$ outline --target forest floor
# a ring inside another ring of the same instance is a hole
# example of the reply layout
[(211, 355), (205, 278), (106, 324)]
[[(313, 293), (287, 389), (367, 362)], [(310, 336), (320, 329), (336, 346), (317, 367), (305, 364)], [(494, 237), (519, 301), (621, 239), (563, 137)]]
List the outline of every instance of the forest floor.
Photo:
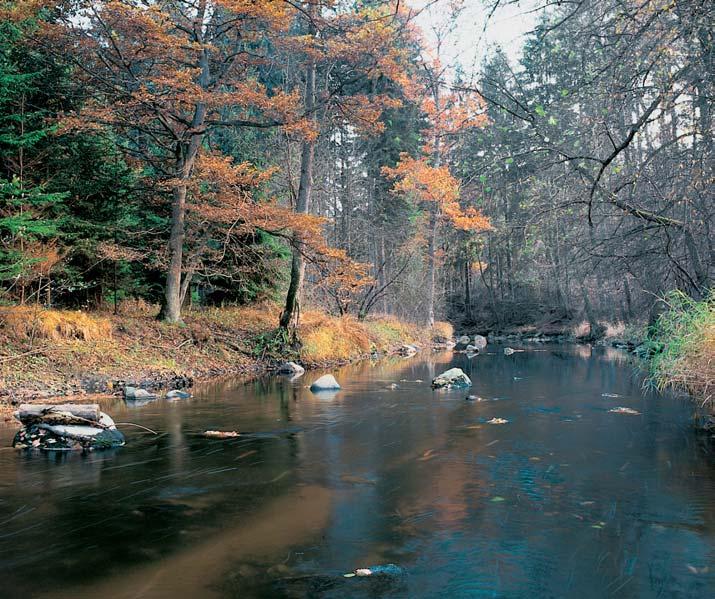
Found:
[(0, 410), (7, 414), (10, 406), (22, 401), (87, 398), (92, 394), (114, 394), (125, 383), (150, 389), (182, 388), (193, 382), (228, 375), (258, 375), (275, 367), (279, 361), (296, 360), (308, 368), (341, 364), (367, 357), (373, 352), (392, 353), (405, 344), (414, 343), (424, 346), (451, 338), (453, 333), (450, 324), (438, 323), (433, 331), (389, 317), (383, 317), (359, 321), (351, 317), (334, 317), (312, 309), (303, 313), (299, 327), (300, 349), (285, 352), (274, 332), (280, 311), (278, 305), (267, 303), (259, 306), (190, 310), (184, 316), (184, 325), (169, 325), (156, 320), (153, 309), (146, 306), (123, 306), (120, 314), (51, 310), (22, 307), (0, 308)]

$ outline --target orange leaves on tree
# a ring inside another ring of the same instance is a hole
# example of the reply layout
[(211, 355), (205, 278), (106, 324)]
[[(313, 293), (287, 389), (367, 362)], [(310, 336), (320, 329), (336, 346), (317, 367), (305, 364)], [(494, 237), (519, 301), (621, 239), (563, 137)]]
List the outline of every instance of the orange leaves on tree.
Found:
[(393, 192), (407, 197), (418, 203), (425, 202), (434, 203), (439, 214), (456, 228), (463, 230), (479, 231), (491, 228), (488, 220), (471, 206), (463, 210), (459, 203), (460, 193), (460, 183), (451, 173), (447, 166), (441, 166), (437, 167), (430, 165), (426, 158), (413, 158), (407, 155), (403, 154), (395, 168), (383, 167), (383, 173), (390, 179), (394, 180)]

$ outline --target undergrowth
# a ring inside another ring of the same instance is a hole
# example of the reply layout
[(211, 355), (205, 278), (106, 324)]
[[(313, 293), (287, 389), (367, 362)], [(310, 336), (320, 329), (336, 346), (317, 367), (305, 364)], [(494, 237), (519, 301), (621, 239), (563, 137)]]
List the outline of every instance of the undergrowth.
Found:
[(715, 289), (703, 301), (696, 301), (681, 292), (672, 292), (664, 298), (669, 310), (662, 314), (649, 332), (649, 337), (644, 346), (644, 353), (649, 356), (650, 379), (660, 390), (669, 387), (685, 389), (704, 404), (712, 406), (715, 399), (713, 388), (715, 384)]

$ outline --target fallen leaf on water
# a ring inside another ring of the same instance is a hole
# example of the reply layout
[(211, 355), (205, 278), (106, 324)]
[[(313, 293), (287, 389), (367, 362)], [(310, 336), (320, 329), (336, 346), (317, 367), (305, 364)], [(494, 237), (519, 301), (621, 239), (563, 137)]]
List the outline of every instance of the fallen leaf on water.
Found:
[(609, 412), (614, 413), (634, 415), (640, 415), (640, 412), (637, 411), (633, 409), (626, 407), (617, 407), (609, 410)]
[(529, 460), (532, 461), (541, 461), (541, 458), (539, 457), (530, 457)]
[(239, 433), (235, 431), (220, 431), (208, 430), (203, 433), (204, 437), (211, 438), (222, 439), (231, 438), (239, 437)]
[(694, 574), (705, 574), (709, 571), (709, 567), (705, 566), (700, 568), (694, 566), (690, 564), (685, 565), (689, 571)]
[(250, 455), (257, 453), (257, 450), (250, 450), (239, 455), (236, 459), (242, 459)]
[(509, 422), (508, 420), (501, 418), (493, 418), (486, 423), (490, 424), (505, 424)]
[(491, 500), (491, 502), (495, 503), (504, 502), (505, 500), (506, 499), (500, 496), (494, 496)]
[(430, 459), (435, 456), (434, 455), (434, 449), (430, 449), (426, 451), (417, 459), (420, 461), (425, 461)]

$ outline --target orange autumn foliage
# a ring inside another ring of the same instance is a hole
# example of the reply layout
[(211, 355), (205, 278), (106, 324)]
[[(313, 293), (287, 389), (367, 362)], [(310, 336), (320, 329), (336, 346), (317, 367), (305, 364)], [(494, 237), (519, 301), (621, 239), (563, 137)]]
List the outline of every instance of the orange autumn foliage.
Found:
[(489, 220), (472, 207), (463, 210), (459, 203), (460, 191), (460, 183), (451, 173), (448, 166), (433, 167), (426, 158), (413, 158), (403, 153), (398, 163), (394, 168), (384, 167), (383, 172), (387, 177), (395, 181), (393, 188), (394, 193), (404, 195), (418, 202), (434, 202), (439, 213), (457, 229), (476, 231), (490, 229)]

